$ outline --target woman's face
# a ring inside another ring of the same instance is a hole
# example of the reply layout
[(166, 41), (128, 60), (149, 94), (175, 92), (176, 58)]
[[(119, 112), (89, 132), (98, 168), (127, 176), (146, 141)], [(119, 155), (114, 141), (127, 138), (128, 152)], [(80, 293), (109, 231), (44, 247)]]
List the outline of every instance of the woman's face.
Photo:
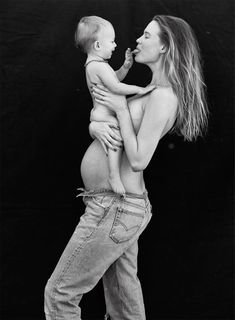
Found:
[(154, 63), (158, 61), (160, 56), (164, 51), (164, 47), (161, 41), (159, 36), (160, 32), (160, 28), (158, 23), (155, 21), (151, 21), (147, 26), (144, 31), (142, 36), (136, 40), (137, 44), (137, 46), (135, 52), (135, 60), (136, 62), (145, 64)]

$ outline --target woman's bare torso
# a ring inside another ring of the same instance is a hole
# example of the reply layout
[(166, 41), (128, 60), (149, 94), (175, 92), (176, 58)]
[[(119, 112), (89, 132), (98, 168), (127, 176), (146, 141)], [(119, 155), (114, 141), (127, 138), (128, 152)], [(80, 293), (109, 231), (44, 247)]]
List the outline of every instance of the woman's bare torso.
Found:
[[(110, 189), (110, 186), (108, 182), (109, 171), (108, 164), (108, 160), (100, 143), (96, 138), (88, 148), (82, 160), (81, 165), (81, 174), (85, 188), (89, 190), (92, 189), (98, 189), (105, 188)], [(143, 177), (143, 172), (133, 172), (126, 156), (125, 152), (123, 152), (120, 171), (122, 181), (126, 191), (136, 193), (142, 193), (145, 189)], [(147, 98), (142, 97), (141, 98), (135, 99), (129, 102), (128, 104), (135, 131), (138, 132), (141, 122), (143, 115), (143, 100)]]
[[(82, 160), (81, 165), (81, 174), (85, 188), (89, 190), (91, 189), (95, 190), (105, 188), (110, 189), (110, 186), (108, 182), (109, 171), (108, 166), (108, 160), (100, 143), (96, 138), (91, 144), (87, 150)], [(126, 191), (129, 192), (140, 194), (145, 190), (145, 185), (143, 175), (143, 171), (138, 172), (134, 172), (132, 169), (125, 153), (123, 150), (120, 172), (122, 181)], [(136, 133), (137, 134), (139, 130), (143, 116), (146, 103), (149, 96), (150, 95), (146, 95), (141, 97), (136, 98), (132, 98), (128, 103), (133, 125)], [(170, 128), (174, 122), (174, 116), (167, 126), (163, 132), (162, 137)]]

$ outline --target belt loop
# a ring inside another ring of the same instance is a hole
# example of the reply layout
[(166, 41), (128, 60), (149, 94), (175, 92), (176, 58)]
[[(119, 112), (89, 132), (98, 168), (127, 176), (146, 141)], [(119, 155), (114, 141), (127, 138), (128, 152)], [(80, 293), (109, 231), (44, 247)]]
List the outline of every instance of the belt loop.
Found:
[(76, 195), (76, 197), (83, 196), (83, 195), (85, 191), (85, 189), (83, 188), (77, 188), (77, 191), (82, 191), (80, 193)]
[(127, 194), (123, 193), (121, 194), (120, 195), (121, 199), (124, 201), (126, 199), (126, 195)]
[(126, 199), (126, 194), (124, 193), (122, 194), (120, 194), (120, 198), (121, 202), (120, 200), (121, 204), (121, 209), (123, 210), (124, 207), (124, 203)]
[(146, 189), (145, 189), (144, 193), (143, 193), (145, 201), (146, 208), (148, 205), (148, 201), (149, 203), (148, 197), (148, 193)]
[(81, 191), (81, 193), (80, 193), (75, 197), (84, 196), (89, 196), (93, 194), (94, 192), (94, 190), (87, 190), (83, 188), (77, 188), (78, 191)]

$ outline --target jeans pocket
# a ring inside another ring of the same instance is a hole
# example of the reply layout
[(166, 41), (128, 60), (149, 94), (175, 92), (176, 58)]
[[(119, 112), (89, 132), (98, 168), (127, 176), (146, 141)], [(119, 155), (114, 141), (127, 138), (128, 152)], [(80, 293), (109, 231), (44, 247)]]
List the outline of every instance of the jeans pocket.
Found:
[(113, 224), (109, 235), (112, 240), (117, 243), (125, 242), (128, 241), (138, 232), (142, 225), (144, 220), (145, 214), (145, 209), (137, 210), (139, 212), (136, 212), (121, 208), (117, 208)]

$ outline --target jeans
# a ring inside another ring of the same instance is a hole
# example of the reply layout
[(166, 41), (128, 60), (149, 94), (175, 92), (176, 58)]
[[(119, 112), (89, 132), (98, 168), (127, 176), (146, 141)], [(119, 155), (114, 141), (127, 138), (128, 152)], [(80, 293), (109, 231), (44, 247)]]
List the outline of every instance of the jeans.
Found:
[(79, 306), (82, 296), (94, 288), (98, 282), (102, 277), (103, 283), (106, 307), (106, 312), (105, 319), (120, 320), (142, 320), (146, 319), (142, 292), (140, 282), (137, 276), (137, 268), (138, 238), (149, 222), (151, 217), (151, 206), (146, 191), (141, 195), (126, 193), (122, 195), (117, 194), (110, 190), (91, 191), (84, 191), (79, 195), (83, 196), (83, 200), (86, 206), (85, 213), (82, 215), (78, 224), (45, 288), (45, 314), (47, 320), (77, 320), (81, 319), (81, 309)]

